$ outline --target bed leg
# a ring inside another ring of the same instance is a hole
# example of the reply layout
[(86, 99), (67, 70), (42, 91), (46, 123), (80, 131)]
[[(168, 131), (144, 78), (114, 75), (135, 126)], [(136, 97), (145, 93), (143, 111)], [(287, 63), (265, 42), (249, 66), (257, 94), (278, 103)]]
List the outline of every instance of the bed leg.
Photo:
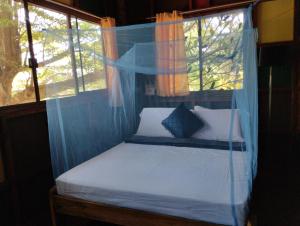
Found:
[(56, 191), (56, 188), (55, 187), (51, 189), (49, 195), (50, 212), (51, 218), (52, 226), (57, 226), (56, 216), (56, 212), (54, 207), (53, 196)]
[(248, 220), (247, 225), (248, 226), (257, 226), (257, 220), (255, 216), (253, 216)]

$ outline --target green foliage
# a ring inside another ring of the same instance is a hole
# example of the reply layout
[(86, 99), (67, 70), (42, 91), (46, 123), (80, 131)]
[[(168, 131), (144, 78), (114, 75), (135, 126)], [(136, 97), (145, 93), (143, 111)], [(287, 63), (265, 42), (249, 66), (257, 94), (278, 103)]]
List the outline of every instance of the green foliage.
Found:
[[(103, 52), (100, 25), (73, 18), (71, 20), (72, 31), (68, 29), (68, 20), (66, 15), (32, 5), (29, 5), (30, 20), (33, 38), (34, 52), (39, 64), (38, 73), (38, 80), (42, 98), (45, 99), (57, 96), (73, 95), (76, 93), (75, 86), (75, 76), (79, 82), (79, 91), (101, 89), (106, 87), (104, 64), (98, 56)], [(243, 13), (233, 13), (225, 16), (211, 17), (204, 17), (200, 19), (184, 22), (188, 63), (188, 72), (191, 91), (215, 89), (227, 89), (242, 88), (242, 57), (240, 51), (236, 51), (239, 47), (243, 25)], [(10, 104), (15, 97), (19, 96), (18, 102), (30, 101), (34, 100), (33, 84), (31, 70), (28, 66), (29, 51), (23, 4), (12, 0), (0, 0), (0, 40), (12, 40), (9, 50), (4, 47), (0, 49), (0, 68), (10, 68), (10, 72), (5, 72), (5, 78), (0, 71), (1, 86), (10, 89), (4, 94), (0, 94), (0, 103)], [(7, 58), (7, 51), (15, 53), (14, 58)], [(27, 95), (17, 95), (28, 90)]]
[(238, 12), (222, 16), (204, 17), (200, 19), (189, 21), (184, 24), (186, 40), (186, 46), (188, 62), (188, 70), (190, 86), (191, 91), (218, 89), (230, 90), (235, 89), (242, 88), (243, 71), (241, 51), (239, 51), (241, 42), (243, 23), (243, 13)]
[[(66, 15), (39, 7), (33, 5), (29, 5), (29, 14), (31, 26), (35, 58), (37, 59), (39, 66), (37, 70), (40, 93), (43, 99), (58, 96), (72, 95), (76, 93), (75, 88), (75, 78), (77, 75), (79, 81), (87, 80), (79, 84), (85, 83), (87, 90), (105, 88), (106, 85), (103, 74), (103, 65), (100, 61), (96, 59), (96, 52), (102, 51), (101, 34), (99, 25), (84, 21), (78, 20), (79, 27), (77, 28), (87, 32), (79, 32), (77, 37), (76, 19), (71, 17), (73, 31), (73, 35), (68, 29), (68, 20)], [(8, 39), (11, 44), (1, 47), (0, 52), (0, 68), (10, 69), (2, 75), (0, 70), (0, 91), (6, 91), (0, 94), (0, 103), (5, 105), (25, 102), (34, 100), (33, 82), (31, 74), (31, 70), (28, 66), (28, 60), (30, 56), (28, 48), (28, 40), (25, 19), (25, 13), (22, 2), (16, 2), (12, 0), (0, 0), (0, 41), (5, 40), (0, 43), (6, 43)], [(52, 31), (56, 31), (54, 36), (47, 33)], [(15, 55), (9, 54), (15, 52)]]

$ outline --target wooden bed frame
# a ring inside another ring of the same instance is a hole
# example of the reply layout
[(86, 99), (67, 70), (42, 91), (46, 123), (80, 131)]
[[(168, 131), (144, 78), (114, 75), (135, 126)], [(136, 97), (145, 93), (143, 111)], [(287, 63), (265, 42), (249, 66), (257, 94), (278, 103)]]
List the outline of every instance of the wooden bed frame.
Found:
[[(80, 199), (64, 196), (57, 194), (56, 187), (53, 187), (50, 191), (50, 208), (51, 212), (52, 226), (58, 226), (56, 218), (56, 214), (60, 214), (79, 217), (86, 219), (94, 220), (103, 222), (116, 224), (124, 226), (226, 226), (222, 225), (200, 221), (196, 221), (179, 217), (176, 217), (134, 209), (119, 207), (111, 205), (87, 201)], [(249, 223), (246, 225), (251, 226), (251, 224)]]

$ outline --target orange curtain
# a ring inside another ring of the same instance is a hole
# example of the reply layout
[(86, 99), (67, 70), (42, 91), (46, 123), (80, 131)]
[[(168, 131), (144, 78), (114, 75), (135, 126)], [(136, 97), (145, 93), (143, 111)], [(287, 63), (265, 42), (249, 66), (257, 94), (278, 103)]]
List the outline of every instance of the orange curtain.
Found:
[(116, 36), (114, 28), (116, 23), (114, 18), (110, 18), (109, 17), (101, 19), (102, 34), (103, 42), (103, 48), (104, 56), (106, 59), (105, 67), (106, 75), (107, 87), (110, 97), (112, 106), (118, 106), (122, 105), (122, 99), (119, 74), (117, 67), (111, 64), (118, 59), (118, 52), (116, 40)]
[(156, 81), (157, 90), (158, 96), (183, 96), (189, 94), (189, 84), (187, 71), (187, 67), (185, 47), (185, 41), (183, 25), (183, 17), (175, 11), (172, 13), (163, 13), (157, 14), (156, 19), (156, 32), (157, 58), (157, 65), (159, 70), (165, 71), (165, 73), (158, 74)]

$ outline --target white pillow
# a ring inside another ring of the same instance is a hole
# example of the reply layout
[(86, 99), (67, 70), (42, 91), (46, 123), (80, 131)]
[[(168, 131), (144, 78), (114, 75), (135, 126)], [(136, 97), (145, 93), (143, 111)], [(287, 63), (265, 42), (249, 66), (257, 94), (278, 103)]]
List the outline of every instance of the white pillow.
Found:
[(140, 114), (140, 118), (141, 118), (138, 130), (137, 131), (136, 135), (142, 136), (155, 137), (175, 137), (162, 125), (162, 121), (166, 118), (173, 112), (175, 108), (144, 108)]
[[(195, 133), (192, 137), (194, 138), (212, 140), (227, 141), (229, 140), (231, 117), (231, 109), (212, 109), (204, 108), (200, 106), (195, 106), (193, 113), (194, 113), (205, 122), (205, 127)], [(234, 110), (232, 133), (232, 141), (242, 142), (244, 140), (242, 136), (240, 125), (239, 112), (238, 110)]]

